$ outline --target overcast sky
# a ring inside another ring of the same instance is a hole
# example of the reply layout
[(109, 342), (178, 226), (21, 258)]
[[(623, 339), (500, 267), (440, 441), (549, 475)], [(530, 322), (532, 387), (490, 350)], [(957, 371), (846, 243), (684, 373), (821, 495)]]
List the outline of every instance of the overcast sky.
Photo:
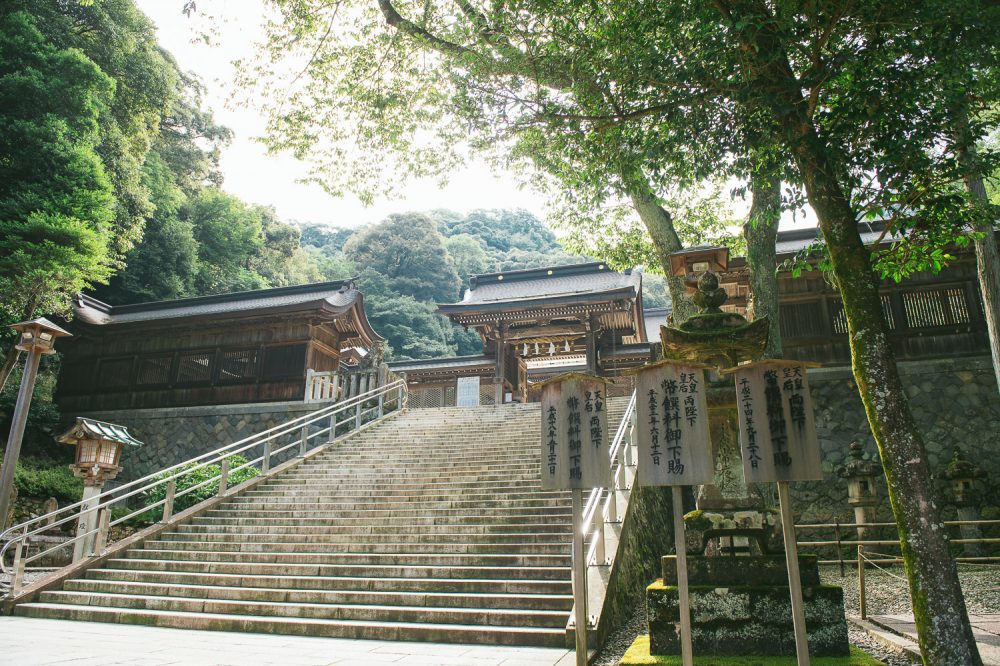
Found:
[(205, 18), (196, 12), (190, 19), (182, 14), (183, 0), (137, 0), (137, 5), (155, 22), (160, 43), (173, 54), (182, 69), (193, 72), (202, 79), (207, 89), (206, 105), (214, 112), (217, 121), (235, 131), (234, 142), (222, 153), (221, 166), (225, 178), (224, 189), (248, 202), (274, 206), (281, 218), (287, 221), (317, 222), (343, 226), (354, 226), (383, 219), (391, 212), (445, 208), (463, 212), (478, 208), (525, 208), (540, 217), (544, 216), (544, 200), (531, 190), (518, 190), (514, 177), (493, 174), (484, 163), (472, 164), (463, 172), (454, 174), (443, 190), (434, 181), (415, 181), (405, 188), (401, 199), (375, 201), (374, 205), (365, 208), (355, 197), (333, 198), (317, 186), (297, 183), (306, 173), (306, 167), (289, 155), (268, 155), (264, 147), (253, 140), (265, 132), (265, 120), (253, 108), (227, 108), (226, 100), (231, 89), (232, 61), (251, 54), (254, 42), (261, 36), (261, 19), (264, 9), (260, 0), (213, 0), (207, 4), (213, 13), (227, 18), (220, 26), (216, 46), (209, 46), (196, 39), (200, 28), (205, 27)]

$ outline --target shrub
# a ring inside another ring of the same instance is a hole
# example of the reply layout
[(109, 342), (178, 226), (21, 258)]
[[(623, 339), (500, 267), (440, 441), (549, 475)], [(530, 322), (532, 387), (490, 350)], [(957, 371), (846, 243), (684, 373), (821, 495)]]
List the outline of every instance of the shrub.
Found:
[(26, 498), (45, 499), (53, 497), (63, 502), (75, 502), (81, 499), (83, 486), (82, 481), (74, 476), (72, 471), (65, 464), (49, 468), (40, 468), (18, 465), (15, 471), (15, 482), (19, 495)]
[[(220, 465), (212, 464), (192, 471), (177, 478), (174, 508), (174, 514), (214, 496), (218, 490), (218, 481), (209, 483), (187, 494), (181, 495), (182, 492), (197, 485), (220, 475)], [(232, 487), (259, 475), (261, 471), (253, 466), (248, 466), (237, 471), (231, 471), (228, 480), (228, 485)], [(166, 495), (167, 483), (159, 483), (144, 495), (146, 505), (162, 501)], [(154, 522), (162, 518), (162, 505), (141, 516), (144, 521)], [(248, 463), (247, 459), (241, 456), (235, 455), (228, 458), (230, 470)], [(158, 481), (166, 479), (178, 471), (161, 474), (157, 479)], [(196, 467), (199, 463), (191, 463), (181, 470)]]

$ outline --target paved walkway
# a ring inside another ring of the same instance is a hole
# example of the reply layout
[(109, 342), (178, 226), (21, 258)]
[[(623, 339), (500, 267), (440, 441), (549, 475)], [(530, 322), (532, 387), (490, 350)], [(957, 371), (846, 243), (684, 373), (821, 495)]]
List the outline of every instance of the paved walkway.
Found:
[[(970, 620), (984, 666), (1000, 666), (1000, 614), (970, 614)], [(869, 616), (870, 621), (895, 633), (907, 637), (916, 643), (917, 634), (912, 613), (899, 615), (885, 615)]]
[(186, 630), (114, 624), (10, 617), (0, 617), (0, 663), (21, 666), (110, 666), (114, 665), (151, 666), (181, 665), (186, 666), (373, 666), (377, 664), (401, 664), (427, 666), (571, 666), (575, 661), (571, 652), (563, 649), (393, 642)]

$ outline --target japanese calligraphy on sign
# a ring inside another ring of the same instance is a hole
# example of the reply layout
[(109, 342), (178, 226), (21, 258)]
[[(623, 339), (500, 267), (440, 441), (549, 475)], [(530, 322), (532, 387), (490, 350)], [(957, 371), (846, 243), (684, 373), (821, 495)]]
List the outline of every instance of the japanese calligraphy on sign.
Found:
[(571, 373), (551, 379), (542, 385), (542, 443), (541, 467), (542, 487), (549, 490), (606, 487), (610, 481), (610, 453), (607, 420), (607, 381), (590, 375)]
[(732, 369), (735, 379), (740, 430), (740, 439), (745, 479), (747, 483), (756, 482), (819, 480), (823, 478), (819, 448), (806, 369), (810, 365), (799, 361), (768, 360)]
[(709, 420), (703, 366), (668, 360), (645, 366), (636, 373), (636, 434), (638, 446), (638, 481), (640, 485), (655, 486), (674, 486), (707, 484), (712, 482), (714, 473), (709, 431)]

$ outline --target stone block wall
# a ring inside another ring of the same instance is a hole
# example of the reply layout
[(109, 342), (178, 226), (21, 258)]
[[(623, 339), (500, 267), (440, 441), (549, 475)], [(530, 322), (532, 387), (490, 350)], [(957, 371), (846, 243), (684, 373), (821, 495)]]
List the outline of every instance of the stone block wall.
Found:
[[(137, 478), (187, 460), (280, 424), (290, 419), (306, 415), (327, 405), (299, 401), (255, 404), (106, 411), (86, 414), (86, 416), (128, 427), (130, 433), (145, 444), (141, 447), (126, 449), (122, 455), (122, 471), (116, 481), (120, 482)], [(291, 433), (283, 439), (284, 444), (298, 439), (298, 433)], [(256, 450), (252, 455), (242, 454), (248, 458), (261, 455), (262, 450)], [(274, 463), (283, 460), (289, 456), (275, 456)]]
[[(923, 435), (932, 472), (940, 472), (952, 458), (955, 447), (960, 447), (968, 459), (985, 471), (981, 506), (1000, 505), (1000, 398), (989, 356), (969, 357), (898, 363), (913, 415)], [(796, 512), (802, 522), (826, 522), (836, 517), (843, 521), (853, 521), (853, 513), (847, 504), (847, 484), (835, 472), (846, 461), (850, 442), (857, 440), (863, 444), (869, 457), (876, 455), (876, 448), (850, 367), (812, 369), (809, 373), (825, 476), (824, 482), (792, 483)], [(940, 497), (946, 520), (956, 517), (950, 490), (942, 480), (939, 484)], [(879, 519), (891, 520), (891, 515), (884, 479), (877, 481), (881, 500), (877, 515)]]

